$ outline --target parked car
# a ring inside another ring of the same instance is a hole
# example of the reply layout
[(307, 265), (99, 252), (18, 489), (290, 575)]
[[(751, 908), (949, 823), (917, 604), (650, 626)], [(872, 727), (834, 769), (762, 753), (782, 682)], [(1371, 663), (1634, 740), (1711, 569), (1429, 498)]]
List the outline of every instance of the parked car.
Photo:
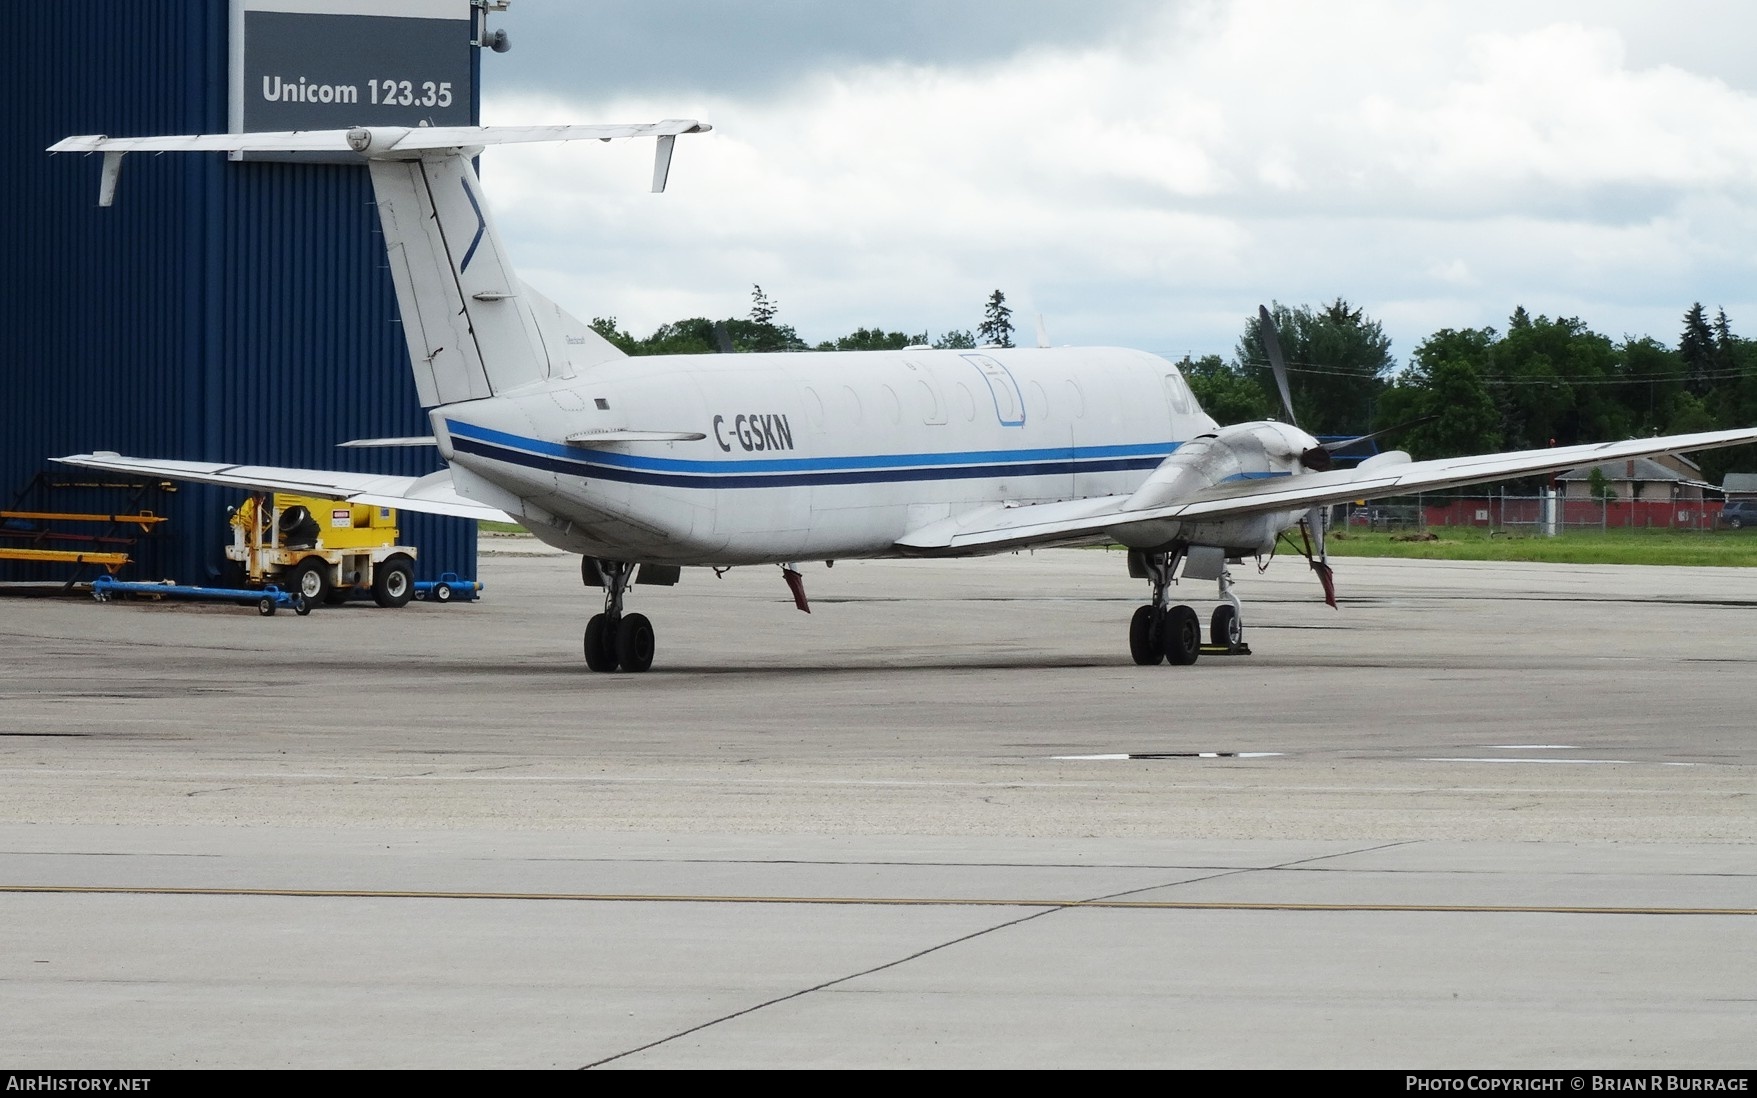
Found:
[(1417, 506), (1401, 505), (1376, 505), (1359, 507), (1350, 513), (1348, 520), (1351, 525), (1366, 526), (1374, 530), (1420, 525), (1420, 510)]
[(1734, 499), (1726, 502), (1720, 513), (1718, 521), (1721, 526), (1731, 529), (1736, 529), (1757, 526), (1757, 499)]

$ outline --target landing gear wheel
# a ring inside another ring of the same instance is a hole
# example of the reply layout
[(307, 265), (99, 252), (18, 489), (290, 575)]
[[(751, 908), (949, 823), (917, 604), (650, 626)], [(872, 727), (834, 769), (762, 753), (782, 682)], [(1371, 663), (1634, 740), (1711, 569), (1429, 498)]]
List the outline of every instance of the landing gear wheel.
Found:
[(308, 558), (295, 565), (288, 578), (290, 590), (295, 596), (303, 598), (310, 605), (329, 602), (332, 594), (332, 588), (326, 564), (322, 560)]
[(260, 616), (273, 616), (277, 610), (277, 603), (275, 597), (271, 595), (265, 595), (257, 603)]
[(616, 632), (616, 656), (623, 670), (630, 672), (645, 672), (652, 666), (655, 649), (655, 634), (650, 622), (644, 615), (636, 613), (623, 616)]
[(442, 581), (432, 588), (431, 595), (432, 599), (440, 603), (446, 603), (452, 600), (453, 596), (453, 591), (449, 584)]
[(375, 603), (382, 608), (401, 608), (409, 602), (414, 590), (412, 561), (406, 556), (398, 554), (386, 559), (379, 567), (374, 578), (372, 590)]
[(1130, 624), (1129, 635), (1130, 651), (1135, 663), (1144, 666), (1158, 665), (1165, 659), (1165, 653), (1159, 637), (1160, 630), (1155, 628), (1155, 608), (1150, 605), (1144, 605), (1136, 609)]
[(618, 664), (616, 645), (618, 630), (610, 626), (610, 620), (607, 615), (600, 613), (590, 619), (584, 635), (584, 655), (588, 668), (595, 672), (614, 672)]
[(1237, 608), (1228, 603), (1217, 606), (1211, 617), (1210, 636), (1212, 644), (1230, 649), (1236, 649), (1242, 638), (1242, 628)]
[(1196, 611), (1185, 605), (1172, 606), (1166, 614), (1161, 638), (1166, 658), (1173, 665), (1189, 665), (1195, 663), (1200, 653), (1201, 641), (1201, 626)]

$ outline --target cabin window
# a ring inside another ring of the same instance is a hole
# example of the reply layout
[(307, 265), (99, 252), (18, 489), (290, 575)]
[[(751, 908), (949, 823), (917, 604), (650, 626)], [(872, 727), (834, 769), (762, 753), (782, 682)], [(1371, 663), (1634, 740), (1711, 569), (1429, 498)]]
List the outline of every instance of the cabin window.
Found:
[(880, 386), (887, 399), (880, 402), (885, 405), (890, 421), (894, 424), (900, 424), (902, 415), (901, 402), (895, 389), (887, 384)]
[(1085, 395), (1078, 383), (1071, 379), (1065, 383), (1064, 392), (1064, 402), (1072, 418), (1079, 419), (1084, 417), (1086, 408)]
[(974, 422), (976, 407), (974, 395), (969, 387), (962, 382), (958, 382), (957, 386), (959, 407), (966, 421)]
[(921, 405), (924, 424), (938, 425), (947, 423), (946, 411), (935, 388), (926, 379), (918, 380), (918, 395)]
[(1164, 376), (1164, 381), (1167, 399), (1172, 411), (1177, 414), (1191, 414), (1195, 410), (1193, 397), (1183, 378), (1178, 373), (1171, 373)]

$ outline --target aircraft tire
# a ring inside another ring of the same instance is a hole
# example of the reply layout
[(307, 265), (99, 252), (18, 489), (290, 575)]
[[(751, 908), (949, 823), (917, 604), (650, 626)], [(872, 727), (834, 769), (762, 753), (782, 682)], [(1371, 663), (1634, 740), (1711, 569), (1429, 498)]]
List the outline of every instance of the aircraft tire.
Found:
[(622, 669), (629, 672), (645, 672), (651, 668), (655, 652), (655, 634), (649, 619), (640, 613), (624, 615), (618, 626), (616, 637), (616, 654)]
[(1228, 603), (1218, 605), (1211, 616), (1210, 636), (1212, 645), (1236, 648), (1242, 637), (1242, 630), (1237, 608)]
[(584, 655), (588, 668), (595, 672), (612, 672), (616, 670), (618, 661), (615, 642), (616, 631), (610, 628), (607, 616), (601, 612), (590, 619), (584, 634)]
[(1173, 606), (1167, 613), (1162, 635), (1165, 656), (1171, 665), (1189, 665), (1195, 663), (1200, 653), (1201, 641), (1201, 624), (1195, 611), (1186, 605)]
[(1131, 655), (1136, 664), (1144, 666), (1158, 665), (1165, 659), (1165, 652), (1154, 629), (1154, 608), (1149, 604), (1137, 608), (1130, 623), (1129, 640)]

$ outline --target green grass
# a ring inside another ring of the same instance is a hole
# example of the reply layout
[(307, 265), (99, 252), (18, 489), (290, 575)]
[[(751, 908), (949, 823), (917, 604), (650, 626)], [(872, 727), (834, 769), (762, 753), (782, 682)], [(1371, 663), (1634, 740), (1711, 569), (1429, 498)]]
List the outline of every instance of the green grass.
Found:
[[(1371, 532), (1353, 529), (1332, 531), (1327, 542), (1330, 557), (1379, 557), (1436, 560), (1507, 561), (1595, 564), (1631, 564), (1757, 567), (1757, 530), (1700, 532), (1656, 530), (1573, 531), (1551, 538), (1522, 533), (1504, 534), (1473, 527), (1431, 527), (1434, 541), (1398, 541), (1415, 531)], [(526, 528), (512, 523), (484, 520), (478, 523), (483, 534), (522, 534)]]
[(1757, 566), (1757, 531), (1698, 531), (1647, 530), (1569, 531), (1550, 538), (1524, 533), (1494, 533), (1475, 527), (1430, 527), (1426, 532), (1436, 536), (1434, 541), (1398, 541), (1414, 531), (1372, 532), (1336, 529), (1328, 537), (1328, 552), (1331, 557), (1387, 557), (1435, 560), (1522, 561), (1558, 563), (1678, 565), (1739, 567)]

